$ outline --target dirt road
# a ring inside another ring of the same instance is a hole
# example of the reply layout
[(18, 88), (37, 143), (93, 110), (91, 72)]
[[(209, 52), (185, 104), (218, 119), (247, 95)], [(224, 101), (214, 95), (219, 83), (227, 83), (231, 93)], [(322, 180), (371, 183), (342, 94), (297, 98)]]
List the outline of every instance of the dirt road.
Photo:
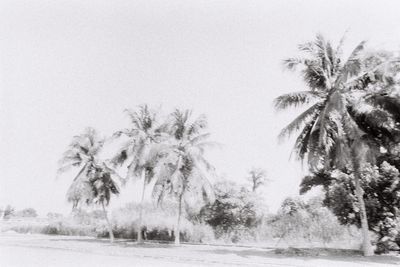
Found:
[(360, 256), (312, 257), (289, 257), (282, 255), (276, 255), (271, 249), (230, 247), (201, 245), (184, 245), (177, 247), (172, 245), (152, 244), (147, 244), (140, 246), (132, 242), (119, 241), (111, 245), (105, 240), (81, 237), (71, 237), (13, 234), (0, 234), (0, 266), (8, 266), (83, 266), (87, 267), (94, 266), (130, 266), (167, 266), (181, 267), (206, 266), (273, 266), (282, 267), (287, 266), (300, 267), (333, 266), (348, 267), (369, 266), (373, 267), (400, 266), (400, 257), (376, 256), (367, 259)]

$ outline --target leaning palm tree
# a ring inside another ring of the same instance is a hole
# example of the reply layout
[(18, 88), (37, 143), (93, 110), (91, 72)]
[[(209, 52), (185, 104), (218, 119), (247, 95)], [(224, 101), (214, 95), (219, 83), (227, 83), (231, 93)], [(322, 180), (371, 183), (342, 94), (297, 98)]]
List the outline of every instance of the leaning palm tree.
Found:
[(128, 162), (126, 180), (130, 179), (130, 178), (143, 180), (139, 213), (139, 218), (138, 235), (137, 239), (138, 243), (143, 243), (142, 231), (143, 225), (143, 205), (146, 186), (154, 179), (154, 170), (162, 156), (162, 150), (163, 146), (162, 142), (165, 138), (166, 134), (165, 133), (166, 125), (162, 123), (159, 123), (157, 113), (153, 111), (146, 105), (141, 105), (137, 111), (125, 110), (131, 120), (132, 128), (122, 130), (115, 133), (114, 137), (119, 137), (123, 136), (127, 137), (127, 141), (123, 144), (112, 161), (116, 165), (121, 165)]
[(113, 171), (110, 171), (110, 168), (104, 163), (99, 166), (95, 166), (95, 167), (91, 176), (89, 179), (89, 183), (91, 188), (92, 194), (92, 201), (97, 204), (101, 205), (104, 215), (105, 220), (106, 220), (109, 232), (110, 242), (113, 243), (114, 239), (113, 228), (108, 216), (108, 213), (105, 206), (108, 206), (112, 195), (119, 195), (119, 189), (117, 183), (113, 180), (112, 175)]
[(301, 67), (301, 75), (308, 87), (308, 90), (283, 95), (275, 99), (275, 108), (279, 110), (306, 105), (310, 106), (280, 132), (280, 138), (284, 138), (299, 130), (301, 131), (295, 142), (294, 152), (301, 161), (306, 157), (311, 170), (334, 167), (340, 167), (350, 163), (350, 167), (353, 171), (355, 185), (361, 220), (363, 236), (363, 251), (366, 256), (373, 254), (371, 246), (368, 229), (368, 223), (362, 189), (360, 185), (362, 162), (367, 159), (366, 155), (374, 155), (377, 140), (363, 130), (359, 123), (359, 115), (363, 114), (368, 120), (363, 119), (375, 127), (386, 127), (382, 124), (388, 123), (392, 116), (386, 118), (384, 123), (376, 118), (376, 114), (380, 112), (386, 112), (383, 108), (371, 105), (372, 109), (363, 109), (360, 100), (370, 93), (368, 89), (377, 84), (384, 83), (386, 79), (384, 69), (389, 61), (374, 54), (374, 60), (366, 60), (364, 52), (365, 41), (358, 44), (346, 61), (342, 57), (342, 40), (336, 48), (321, 35), (317, 35), (315, 41), (300, 45), (299, 49), (304, 55), (303, 57), (286, 59), (284, 63), (288, 69), (293, 70)]
[(79, 170), (67, 192), (67, 200), (73, 204), (73, 210), (77, 209), (80, 205), (84, 204), (88, 205), (94, 202), (102, 205), (105, 216), (109, 229), (110, 241), (113, 242), (114, 238), (111, 225), (106, 212), (104, 205), (108, 205), (112, 194), (119, 194), (118, 188), (111, 176), (120, 178), (117, 173), (100, 160), (99, 155), (104, 143), (105, 139), (100, 137), (94, 128), (86, 128), (83, 134), (74, 137), (67, 150), (59, 162), (60, 166), (58, 170), (59, 175), (75, 167)]
[(72, 203), (73, 210), (77, 209), (81, 204), (89, 202), (92, 198), (92, 194), (89, 182), (89, 177), (94, 171), (98, 158), (100, 152), (104, 144), (104, 139), (99, 136), (95, 129), (91, 128), (86, 128), (84, 132), (80, 135), (74, 136), (72, 141), (69, 145), (67, 150), (64, 152), (59, 164), (58, 174), (64, 173), (74, 168), (79, 169), (71, 184), (68, 190), (67, 195), (67, 200)]
[(204, 201), (208, 202), (212, 202), (214, 198), (212, 187), (205, 174), (213, 174), (214, 168), (204, 157), (205, 150), (209, 147), (214, 146), (214, 143), (208, 141), (210, 134), (204, 132), (207, 125), (205, 117), (201, 116), (193, 120), (191, 117), (192, 113), (188, 110), (184, 111), (177, 110), (171, 114), (172, 119), (169, 131), (172, 137), (169, 145), (168, 154), (158, 169), (158, 178), (153, 190), (153, 196), (159, 205), (163, 201), (165, 196), (169, 195), (176, 199), (178, 205), (177, 216), (174, 233), (176, 246), (180, 244), (180, 225), (182, 213), (182, 204), (191, 197), (195, 197), (202, 196)]

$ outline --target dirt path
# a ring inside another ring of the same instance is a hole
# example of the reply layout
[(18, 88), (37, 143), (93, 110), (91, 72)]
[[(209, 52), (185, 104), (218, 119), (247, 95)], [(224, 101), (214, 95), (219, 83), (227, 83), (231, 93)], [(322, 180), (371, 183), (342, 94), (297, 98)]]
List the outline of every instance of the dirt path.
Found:
[(139, 246), (132, 242), (120, 241), (110, 245), (106, 240), (99, 240), (91, 238), (12, 234), (1, 234), (0, 239), (0, 266), (83, 266), (87, 267), (94, 266), (167, 266), (181, 267), (192, 266), (274, 266), (280, 267), (285, 266), (299, 267), (334, 266), (346, 267), (369, 266), (373, 267), (394, 266), (400, 266), (400, 258), (392, 257), (372, 257), (368, 259), (358, 256), (324, 257), (289, 257), (275, 254), (272, 250), (257, 248), (245, 248), (197, 245), (185, 245), (178, 247), (172, 245), (150, 244)]

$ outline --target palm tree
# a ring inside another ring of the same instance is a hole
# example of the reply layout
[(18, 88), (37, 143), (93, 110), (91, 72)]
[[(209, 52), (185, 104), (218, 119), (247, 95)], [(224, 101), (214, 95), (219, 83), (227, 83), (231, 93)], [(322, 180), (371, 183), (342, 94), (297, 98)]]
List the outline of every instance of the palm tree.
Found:
[(95, 129), (91, 128), (86, 128), (84, 132), (80, 135), (74, 136), (72, 141), (69, 145), (67, 150), (64, 152), (59, 164), (58, 175), (68, 171), (72, 168), (78, 168), (79, 170), (67, 192), (67, 200), (72, 203), (73, 210), (77, 209), (80, 204), (89, 203), (92, 198), (92, 193), (89, 181), (90, 174), (94, 172), (99, 154), (104, 144), (104, 139), (99, 137), (99, 136)]
[(91, 128), (86, 128), (83, 134), (74, 137), (59, 163), (60, 166), (58, 170), (59, 174), (63, 173), (76, 166), (79, 170), (67, 192), (67, 200), (73, 204), (73, 210), (77, 209), (79, 205), (84, 204), (90, 205), (93, 202), (101, 204), (109, 230), (110, 241), (113, 242), (114, 238), (112, 230), (112, 226), (108, 218), (105, 206), (109, 204), (111, 195), (119, 193), (118, 186), (112, 178), (112, 176), (120, 178), (116, 172), (110, 168), (103, 162), (99, 159), (99, 155), (104, 143), (105, 138), (100, 138), (95, 129)]
[[(294, 151), (300, 160), (308, 157), (308, 164), (311, 170), (317, 170), (322, 168), (341, 167), (349, 163), (353, 172), (360, 213), (363, 236), (363, 251), (365, 256), (373, 254), (371, 247), (368, 229), (368, 223), (362, 189), (360, 185), (362, 162), (367, 159), (366, 155), (373, 155), (376, 151), (376, 140), (363, 130), (359, 123), (360, 113), (364, 116), (363, 122), (368, 122), (370, 127), (377, 128), (385, 127), (383, 121), (378, 119), (377, 113), (384, 112), (389, 113), (385, 108), (374, 106), (370, 100), (369, 109), (363, 109), (362, 101), (377, 84), (385, 83), (390, 80), (384, 71), (390, 61), (378, 55), (374, 55), (372, 60), (366, 60), (364, 52), (365, 41), (357, 45), (347, 60), (343, 60), (342, 55), (343, 38), (337, 47), (333, 47), (330, 42), (325, 40), (322, 35), (317, 35), (315, 41), (300, 45), (299, 50), (306, 56), (297, 58), (291, 58), (284, 61), (286, 67), (292, 71), (301, 66), (301, 75), (309, 90), (286, 94), (275, 99), (275, 108), (279, 110), (306, 105), (310, 106), (281, 131), (280, 138), (284, 138), (299, 130), (301, 131), (295, 142)], [(391, 121), (393, 116), (384, 119), (385, 123)]]
[(267, 179), (266, 171), (264, 169), (258, 168), (253, 168), (249, 171), (249, 175), (247, 179), (251, 182), (252, 186), (252, 192), (256, 192), (257, 188), (258, 188), (262, 185), (264, 185)]
[(153, 179), (155, 174), (154, 170), (162, 156), (162, 150), (163, 146), (162, 142), (165, 138), (166, 125), (158, 122), (157, 112), (152, 111), (146, 104), (138, 107), (137, 111), (126, 110), (132, 124), (131, 128), (116, 132), (113, 137), (119, 137), (124, 136), (128, 138), (128, 139), (122, 146), (112, 160), (112, 163), (121, 165), (126, 162), (128, 162), (126, 179), (134, 178), (135, 179), (142, 179), (143, 183), (140, 206), (139, 212), (138, 243), (143, 243), (142, 231), (143, 225), (143, 205), (146, 187)]
[(119, 194), (119, 189), (117, 183), (112, 179), (112, 175), (113, 171), (103, 163), (103, 166), (95, 166), (94, 172), (92, 176), (90, 177), (89, 182), (91, 187), (93, 198), (92, 200), (93, 202), (101, 205), (104, 215), (104, 217), (107, 223), (110, 238), (110, 242), (113, 243), (114, 241), (113, 227), (108, 217), (107, 211), (105, 207), (109, 205), (112, 194), (117, 195)]
[(191, 117), (192, 113), (188, 110), (184, 111), (176, 110), (171, 115), (172, 119), (169, 131), (172, 137), (169, 147), (169, 152), (158, 171), (158, 178), (153, 191), (153, 196), (159, 205), (167, 194), (176, 199), (178, 204), (177, 219), (174, 232), (176, 245), (180, 245), (180, 225), (182, 213), (182, 206), (185, 199), (191, 196), (199, 196), (199, 194), (203, 196), (204, 201), (212, 202), (214, 198), (213, 190), (211, 185), (207, 178), (206, 173), (213, 173), (214, 167), (204, 158), (204, 151), (215, 144), (206, 140), (210, 137), (210, 133), (203, 133), (207, 125), (205, 117), (201, 116), (193, 120)]

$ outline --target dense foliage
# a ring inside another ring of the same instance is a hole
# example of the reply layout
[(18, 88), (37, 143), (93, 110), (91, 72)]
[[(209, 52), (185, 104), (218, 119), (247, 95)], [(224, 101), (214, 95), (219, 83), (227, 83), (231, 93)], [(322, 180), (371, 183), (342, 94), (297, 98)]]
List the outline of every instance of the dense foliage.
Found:
[(201, 209), (199, 216), (202, 220), (213, 227), (218, 237), (222, 236), (224, 234), (235, 231), (254, 228), (261, 223), (262, 218), (265, 214), (267, 210), (261, 208), (264, 206), (262, 199), (252, 191), (231, 181), (223, 180), (215, 184), (214, 187), (216, 198), (214, 203), (207, 205)]
[[(389, 245), (392, 249), (398, 249), (395, 244), (400, 245), (399, 219), (400, 215), (400, 183), (399, 166), (395, 159), (399, 157), (389, 157), (386, 155), (382, 155), (376, 165), (366, 164), (363, 169), (362, 176), (362, 185), (364, 193), (367, 215), (369, 219), (369, 228), (379, 235), (379, 242), (383, 241)], [(353, 175), (351, 170), (347, 169), (343, 170), (333, 170), (329, 172), (325, 171), (317, 172), (304, 178), (301, 185), (301, 192), (304, 193), (313, 187), (321, 185), (325, 192), (324, 204), (332, 210), (341, 223), (360, 225), (360, 220), (359, 209), (357, 209), (357, 199), (355, 195), (355, 189)]]
[(281, 242), (285, 242), (290, 245), (298, 239), (308, 240), (308, 242), (319, 241), (327, 244), (335, 240), (339, 240), (349, 234), (351, 229), (341, 226), (338, 220), (332, 212), (327, 208), (323, 206), (323, 202), (321, 197), (315, 197), (307, 201), (305, 201), (299, 197), (295, 198), (289, 197), (283, 201), (280, 208), (277, 213), (267, 218), (267, 223), (272, 230), (272, 232), (276, 234), (274, 237), (278, 238), (277, 243)]

